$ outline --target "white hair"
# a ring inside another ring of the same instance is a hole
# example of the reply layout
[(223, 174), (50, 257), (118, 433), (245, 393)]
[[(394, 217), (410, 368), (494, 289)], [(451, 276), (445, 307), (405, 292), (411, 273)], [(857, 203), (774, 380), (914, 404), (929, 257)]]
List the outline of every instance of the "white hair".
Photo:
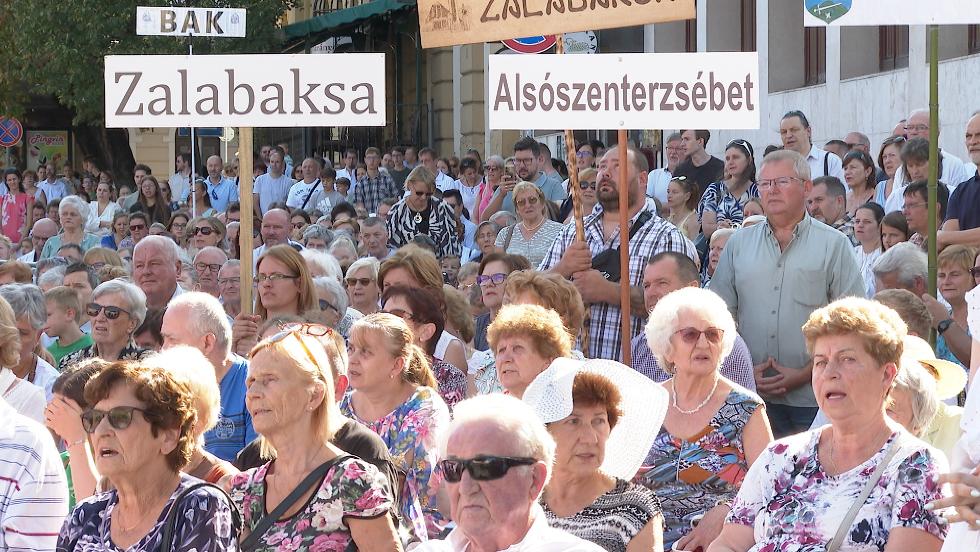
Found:
[(43, 289), (49, 289), (63, 285), (63, 281), (67, 271), (67, 265), (56, 265), (42, 273), (37, 280), (37, 285)]
[(219, 300), (210, 294), (201, 292), (186, 292), (169, 301), (168, 310), (183, 306), (188, 308), (190, 316), (184, 319), (194, 336), (203, 336), (211, 332), (215, 337), (215, 345), (226, 357), (231, 351), (231, 342), (232, 330), (223, 307)]
[(879, 278), (887, 274), (895, 273), (898, 281), (901, 285), (910, 287), (914, 285), (916, 279), (920, 278), (925, 282), (928, 276), (928, 260), (926, 254), (917, 246), (909, 242), (901, 242), (886, 250), (874, 263), (872, 269), (875, 276)]
[(71, 207), (77, 210), (81, 219), (81, 224), (84, 228), (85, 223), (88, 219), (90, 211), (89, 205), (76, 195), (69, 195), (61, 198), (58, 207), (59, 215), (61, 215), (66, 207)]
[(341, 317), (343, 317), (349, 305), (349, 298), (344, 288), (339, 282), (332, 278), (327, 276), (319, 276), (313, 278), (313, 283), (315, 288), (318, 293), (323, 292), (329, 293), (334, 299), (335, 306), (339, 312)]
[(344, 235), (340, 235), (335, 238), (333, 242), (329, 245), (328, 251), (332, 254), (338, 249), (342, 247), (346, 247), (356, 257), (358, 254), (356, 246), (351, 238)]
[(770, 153), (763, 158), (760, 168), (760, 174), (763, 167), (768, 164), (780, 162), (789, 162), (792, 166), (797, 177), (808, 182), (811, 178), (811, 173), (807, 159), (796, 151), (782, 149), (784, 150), (776, 150)]
[(543, 461), (547, 469), (545, 485), (551, 477), (555, 455), (556, 443), (544, 424), (531, 407), (516, 397), (495, 393), (470, 398), (460, 402), (454, 407), (453, 418), (448, 431), (444, 435), (446, 442), (442, 447), (444, 456), (448, 454), (447, 447), (448, 441), (455, 432), (465, 430), (466, 426), (479, 423), (496, 425), (503, 434), (510, 435), (518, 441), (521, 450), (515, 451), (515, 455), (522, 455)]
[(203, 435), (217, 424), (220, 414), (220, 392), (213, 365), (198, 349), (188, 346), (176, 346), (148, 356), (141, 361), (144, 366), (161, 369), (170, 372), (177, 380), (186, 384), (192, 396), (197, 414), (197, 420), (192, 430), (193, 434), (198, 436), (198, 446), (203, 445)]
[(138, 250), (143, 249), (147, 247), (156, 246), (160, 249), (162, 254), (166, 255), (165, 261), (168, 263), (175, 263), (179, 261), (183, 262), (182, 256), (186, 256), (178, 245), (171, 239), (167, 237), (159, 235), (148, 235), (142, 239), (134, 246), (133, 251), (134, 257)]
[[(26, 315), (31, 327), (37, 330), (43, 328), (47, 320), (46, 303), (44, 295), (39, 287), (31, 284), (10, 283), (0, 287), (0, 297), (7, 301), (16, 316)], [(42, 280), (49, 274), (56, 271), (52, 268), (42, 276)], [(63, 279), (65, 266), (58, 266), (61, 270), (61, 278)]]
[(102, 283), (93, 290), (92, 296), (93, 302), (103, 295), (114, 293), (118, 293), (122, 295), (127, 305), (127, 310), (132, 318), (137, 322), (137, 327), (141, 325), (144, 321), (147, 313), (146, 296), (142, 289), (132, 283), (117, 278)]
[(899, 369), (893, 384), (893, 389), (902, 391), (908, 394), (911, 402), (912, 416), (910, 432), (917, 437), (921, 436), (930, 425), (938, 410), (939, 399), (936, 380), (919, 362), (907, 356), (903, 356)]
[(374, 257), (366, 257), (355, 260), (347, 269), (347, 276), (363, 268), (367, 268), (370, 274), (372, 279), (377, 280), (380, 268), (380, 263), (378, 259)]
[(732, 236), (737, 230), (733, 228), (720, 228), (715, 231), (711, 236), (709, 242), (709, 246), (713, 244), (718, 240)]
[(310, 272), (312, 277), (321, 276), (325, 276), (333, 278), (339, 283), (343, 281), (343, 271), (338, 260), (331, 254), (318, 250), (307, 248), (299, 252), (304, 259)]
[(709, 326), (721, 329), (723, 333), (719, 358), (719, 367), (732, 350), (737, 332), (735, 323), (723, 299), (709, 290), (693, 287), (685, 287), (668, 294), (659, 300), (649, 315), (645, 331), (646, 339), (651, 351), (665, 371), (673, 373), (672, 364), (665, 359), (672, 351), (671, 337), (679, 330), (679, 318), (682, 311), (702, 316), (707, 321)]

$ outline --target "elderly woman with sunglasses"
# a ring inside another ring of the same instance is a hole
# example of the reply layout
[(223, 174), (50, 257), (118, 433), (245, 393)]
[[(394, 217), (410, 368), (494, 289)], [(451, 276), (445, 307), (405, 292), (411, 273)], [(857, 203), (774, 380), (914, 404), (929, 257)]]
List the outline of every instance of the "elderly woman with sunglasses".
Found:
[(748, 470), (772, 439), (763, 401), (755, 394), (721, 375), (718, 369), (730, 353), (736, 337), (736, 326), (722, 299), (712, 292), (694, 287), (687, 287), (670, 293), (659, 300), (650, 315), (645, 331), (651, 352), (672, 377), (663, 383), (669, 393), (670, 408), (635, 481), (655, 491), (662, 502), (665, 521), (664, 543), (665, 549), (686, 550), (705, 549), (720, 533), (731, 503)]
[(494, 244), (506, 253), (523, 256), (529, 260), (531, 266), (538, 266), (565, 225), (549, 219), (548, 203), (542, 190), (533, 182), (520, 182), (514, 187), (513, 196), (518, 222), (500, 231)]
[(438, 508), (437, 499), (438, 480), (434, 469), (439, 459), (437, 447), (450, 420), (448, 408), (436, 390), (438, 384), (430, 368), (426, 353), (418, 346), (411, 328), (403, 319), (388, 313), (374, 313), (363, 318), (354, 324), (348, 345), (349, 357), (348, 377), (352, 391), (345, 396), (340, 406), (344, 414), (370, 428), (384, 440), (397, 468), (404, 476), (399, 493), (401, 517), (418, 539), (436, 538), (445, 528), (447, 522)]
[[(598, 202), (597, 191), (597, 170), (591, 167), (579, 171), (579, 183), (584, 216), (588, 216), (592, 211)], [(573, 223), (575, 219), (574, 210), (569, 213), (565, 221), (565, 224)]]
[(390, 210), (386, 224), (389, 238), (389, 245), (398, 248), (411, 242), (416, 235), (427, 235), (436, 243), (439, 258), (450, 255), (459, 256), (463, 248), (456, 230), (456, 218), (453, 209), (445, 203), (432, 197), (435, 192), (435, 175), (423, 166), (418, 166), (411, 171), (405, 181), (405, 185), (408, 195), (397, 202)]
[(379, 470), (372, 465), (345, 452), (331, 442), (345, 421), (334, 400), (334, 385), (330, 359), (317, 339), (300, 330), (290, 329), (261, 341), (252, 351), (246, 386), (246, 403), (261, 441), (262, 456), (274, 456), (273, 460), (231, 478), (231, 495), (243, 513), (243, 538), (254, 542), (254, 551), (279, 551), (287, 541), (290, 550), (356, 549), (390, 551), (401, 550), (390, 512), (394, 507), (390, 486)]
[(134, 334), (144, 321), (147, 312), (146, 297), (142, 290), (134, 284), (115, 278), (101, 284), (92, 291), (92, 302), (85, 307), (92, 324), (92, 345), (64, 357), (60, 363), (61, 371), (83, 359), (98, 357), (106, 361), (142, 359), (149, 352), (137, 346), (134, 340)]
[[(200, 480), (180, 472), (190, 460), (194, 446), (192, 433), (197, 417), (191, 392), (167, 370), (148, 367), (135, 362), (115, 362), (93, 377), (85, 386), (85, 400), (93, 406), (82, 413), (82, 427), (89, 435), (98, 472), (111, 481), (113, 489), (82, 501), (65, 522), (57, 543), (57, 550), (95, 550), (118, 549), (134, 552), (154, 552), (161, 550), (233, 551), (238, 549), (233, 523), (232, 505), (221, 491), (212, 487), (189, 488)], [(170, 542), (164, 542), (165, 525), (171, 516), (179, 522)]]
[(200, 250), (205, 247), (212, 246), (224, 249), (224, 240), (227, 230), (225, 225), (216, 217), (211, 216), (207, 217), (198, 217), (191, 219), (186, 228), (189, 244), (196, 250)]
[(356, 260), (347, 270), (345, 281), (351, 307), (364, 315), (379, 311), (379, 302), (381, 291), (379, 286), (378, 277), (380, 266), (379, 260), (373, 257), (367, 257)]

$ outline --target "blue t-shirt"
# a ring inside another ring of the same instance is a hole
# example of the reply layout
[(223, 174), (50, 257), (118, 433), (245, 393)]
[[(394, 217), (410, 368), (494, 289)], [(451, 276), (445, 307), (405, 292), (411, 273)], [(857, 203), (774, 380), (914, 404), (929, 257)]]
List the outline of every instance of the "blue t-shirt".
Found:
[(245, 406), (246, 381), (248, 365), (244, 358), (238, 356), (220, 383), (220, 398), (221, 412), (217, 425), (204, 434), (206, 451), (226, 461), (234, 461), (239, 451), (258, 436), (252, 426), (251, 417)]

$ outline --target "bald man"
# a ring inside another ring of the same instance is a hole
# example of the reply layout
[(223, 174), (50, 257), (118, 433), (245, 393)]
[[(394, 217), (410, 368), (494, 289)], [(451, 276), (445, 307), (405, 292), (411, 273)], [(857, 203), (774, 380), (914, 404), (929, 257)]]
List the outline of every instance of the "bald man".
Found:
[(288, 239), (291, 230), (290, 217), (289, 213), (283, 209), (275, 208), (265, 213), (262, 219), (260, 232), (263, 240), (263, 245), (254, 249), (253, 254), (253, 267), (257, 262), (258, 258), (264, 253), (267, 248), (277, 245), (286, 244), (290, 245), (298, 250), (304, 249), (302, 245)]
[(308, 212), (314, 209), (322, 200), (326, 201), (326, 213), (332, 206), (326, 195), (329, 190), (325, 190), (319, 175), (321, 166), (314, 158), (308, 157), (301, 164), (303, 179), (293, 184), (289, 191), (286, 202), (286, 206), (292, 209), (302, 209)]
[(33, 263), (40, 259), (41, 252), (48, 239), (49, 239), (58, 233), (58, 225), (52, 220), (48, 218), (42, 218), (35, 222), (29, 235), (32, 242), (33, 249), (29, 252), (19, 257), (17, 260), (28, 263)]
[(218, 213), (222, 213), (226, 211), (229, 203), (239, 201), (239, 187), (236, 179), (223, 177), (223, 161), (219, 156), (213, 155), (207, 159), (206, 164), (208, 175), (205, 180), (211, 205)]
[(224, 251), (216, 247), (208, 246), (200, 250), (195, 256), (193, 260), (193, 265), (199, 276), (198, 285), (199, 290), (218, 298), (220, 294), (218, 283), (218, 275), (220, 270), (228, 258)]

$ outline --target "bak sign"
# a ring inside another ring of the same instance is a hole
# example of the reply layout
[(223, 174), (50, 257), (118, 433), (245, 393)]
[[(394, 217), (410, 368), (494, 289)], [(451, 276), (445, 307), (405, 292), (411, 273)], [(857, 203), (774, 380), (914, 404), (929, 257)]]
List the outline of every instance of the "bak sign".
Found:
[(137, 35), (190, 36), (229, 37), (246, 37), (246, 10), (235, 8), (194, 8), (172, 7), (137, 7)]
[(598, 54), (587, 56), (531, 56), (491, 55), (488, 99), (490, 103), (490, 128), (495, 129), (562, 128), (596, 129), (703, 128), (736, 129), (759, 129), (758, 53), (733, 53), (711, 52), (683, 54)]
[[(385, 126), (386, 102), (384, 80), (384, 54), (368, 53), (352, 53), (326, 56), (294, 55), (127, 56), (105, 56), (105, 94), (106, 128), (209, 126), (223, 127)], [(338, 79), (338, 75), (355, 77)]]

